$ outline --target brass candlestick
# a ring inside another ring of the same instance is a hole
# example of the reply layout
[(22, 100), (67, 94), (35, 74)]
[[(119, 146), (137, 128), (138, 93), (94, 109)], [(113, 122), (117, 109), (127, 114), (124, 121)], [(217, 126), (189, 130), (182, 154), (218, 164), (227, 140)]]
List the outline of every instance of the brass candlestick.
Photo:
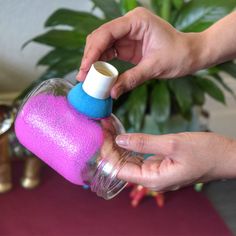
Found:
[(11, 166), (12, 158), (24, 157), (25, 163), (23, 176), (21, 180), (21, 184), (24, 188), (31, 189), (38, 186), (40, 182), (40, 173), (42, 162), (27, 151), (27, 150), (23, 149), (16, 139), (11, 129), (13, 125), (15, 115), (17, 111), (17, 107), (15, 106), (0, 105), (0, 193), (4, 193), (12, 189), (12, 175)]
[(29, 189), (30, 189), (34, 188), (38, 186), (40, 182), (40, 172), (42, 164), (42, 163), (38, 158), (31, 156), (33, 157), (28, 157), (25, 162), (25, 164), (23, 176), (21, 180), (21, 183), (22, 187)]
[(10, 158), (8, 150), (8, 136), (6, 135), (2, 135), (0, 139), (0, 193), (4, 193), (8, 191), (12, 188), (11, 167)]

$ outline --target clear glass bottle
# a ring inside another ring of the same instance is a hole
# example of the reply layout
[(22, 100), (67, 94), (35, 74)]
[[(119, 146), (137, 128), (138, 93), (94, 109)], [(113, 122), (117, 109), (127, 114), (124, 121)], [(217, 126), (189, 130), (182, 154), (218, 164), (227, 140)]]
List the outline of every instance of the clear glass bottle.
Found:
[(16, 135), (20, 142), (29, 150), (45, 162), (60, 174), (72, 183), (80, 185), (89, 185), (92, 191), (105, 199), (110, 199), (117, 195), (126, 185), (126, 181), (116, 178), (119, 172), (129, 161), (139, 165), (142, 161), (139, 156), (120, 147), (116, 144), (115, 139), (117, 135), (125, 132), (124, 128), (119, 120), (112, 114), (108, 117), (101, 119), (92, 119), (80, 113), (74, 109), (68, 101), (67, 96), (73, 85), (68, 81), (60, 79), (49, 79), (38, 86), (26, 97), (18, 112), (15, 122), (15, 129)]

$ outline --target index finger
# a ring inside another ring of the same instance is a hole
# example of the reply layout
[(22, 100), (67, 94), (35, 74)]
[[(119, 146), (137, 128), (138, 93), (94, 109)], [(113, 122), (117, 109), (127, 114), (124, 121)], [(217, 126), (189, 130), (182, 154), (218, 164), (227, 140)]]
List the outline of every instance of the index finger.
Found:
[(115, 41), (123, 37), (129, 33), (131, 29), (131, 25), (129, 24), (128, 19), (128, 18), (124, 16), (113, 20), (103, 25), (93, 32), (92, 33), (87, 39), (83, 58), (81, 64), (80, 71), (77, 77), (78, 80), (83, 81), (88, 71), (93, 63), (96, 62), (107, 49), (111, 48)]

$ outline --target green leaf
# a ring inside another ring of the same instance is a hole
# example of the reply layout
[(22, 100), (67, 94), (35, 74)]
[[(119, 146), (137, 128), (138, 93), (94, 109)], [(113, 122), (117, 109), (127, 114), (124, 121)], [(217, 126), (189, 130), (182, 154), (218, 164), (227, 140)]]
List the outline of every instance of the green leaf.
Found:
[(202, 106), (205, 102), (205, 97), (204, 90), (201, 89), (195, 81), (196, 80), (198, 79), (196, 78), (194, 78), (194, 82), (193, 80), (191, 85), (192, 87), (192, 94), (193, 102), (194, 104)]
[(235, 100), (236, 98), (236, 96), (233, 90), (227, 85), (219, 74), (215, 74), (217, 75), (212, 76), (214, 80), (215, 78), (227, 92), (228, 91), (234, 98)]
[(160, 15), (164, 20), (169, 21), (171, 12), (171, 0), (162, 0), (161, 11)]
[(122, 15), (120, 8), (118, 4), (115, 0), (92, 0), (93, 4), (94, 2), (94, 7), (98, 7), (104, 14), (105, 18), (109, 19), (113, 19), (118, 17)]
[(158, 15), (160, 15), (161, 10), (162, 0), (151, 0), (151, 7), (156, 11), (154, 12)]
[(187, 76), (187, 77), (180, 78), (176, 80), (172, 80), (168, 81), (170, 88), (176, 98), (178, 104), (183, 114), (189, 114), (191, 109), (192, 103), (192, 89), (190, 79), (192, 77)]
[(73, 27), (81, 33), (86, 34), (88, 34), (105, 22), (105, 21), (91, 14), (91, 13), (76, 11), (68, 9), (60, 9), (56, 11), (47, 19), (45, 23), (45, 27), (63, 25), (67, 25)]
[(203, 30), (207, 28), (215, 22), (226, 15), (234, 9), (236, 5), (236, 1), (234, 0), (226, 0), (228, 1), (222, 0), (192, 0), (185, 4), (184, 6), (179, 13), (179, 14), (174, 22), (173, 22), (175, 27), (179, 30), (187, 32), (190, 31), (198, 32)]
[(169, 117), (170, 113), (170, 96), (169, 91), (167, 87), (165, 82), (160, 81), (160, 82), (156, 84), (152, 91), (151, 96), (151, 114), (157, 122), (163, 122)]
[(120, 96), (118, 100), (114, 100), (113, 111), (113, 112), (121, 121), (125, 128), (125, 129), (129, 129), (130, 128), (130, 124), (128, 119), (127, 110), (127, 106), (126, 106), (128, 98), (130, 94), (128, 93), (126, 93), (121, 96)]
[(227, 62), (222, 64), (218, 66), (218, 68), (224, 71), (230, 75), (234, 78), (236, 79), (236, 65), (235, 63), (231, 61), (232, 62)]
[(77, 54), (79, 55), (66, 59), (68, 60), (62, 60), (57, 63), (54, 65), (49, 67), (50, 70), (58, 70), (56, 71), (60, 72), (60, 76), (64, 77), (67, 74), (78, 69), (80, 66), (82, 58), (82, 55)]
[[(31, 83), (29, 86), (25, 88), (15, 100), (15, 101), (22, 100), (27, 97), (30, 92), (37, 86), (42, 82), (46, 80), (46, 79), (53, 78), (59, 77), (53, 73), (46, 72), (36, 80), (32, 82)], [(47, 77), (45, 76), (47, 73)]]
[(183, 5), (184, 4), (184, 0), (172, 0), (172, 4), (173, 4), (175, 8), (179, 10)]
[(134, 127), (134, 130), (139, 131), (142, 125), (143, 120), (145, 115), (146, 104), (147, 98), (147, 87), (145, 84), (141, 86), (132, 91), (129, 97), (126, 105), (127, 107), (128, 116), (130, 124)]
[(121, 11), (123, 15), (124, 14), (132, 10), (138, 6), (138, 4), (137, 0), (120, 0)]
[(198, 78), (196, 81), (199, 86), (207, 93), (213, 98), (218, 101), (224, 104), (225, 104), (225, 98), (223, 93), (219, 87), (212, 81), (208, 79), (206, 79)]
[(82, 56), (78, 54), (76, 57), (71, 57), (71, 58), (64, 61), (65, 60), (61, 60), (57, 62), (57, 63), (53, 65), (48, 67), (48, 68), (40, 77), (40, 78), (35, 81), (34, 81), (24, 90), (22, 92), (16, 99), (16, 100), (20, 100), (24, 98), (34, 87), (38, 85), (42, 82), (48, 79), (55, 78), (62, 78), (71, 72), (75, 71), (79, 66), (82, 58)]
[(119, 72), (119, 74), (120, 74), (126, 71), (127, 70), (132, 68), (133, 66), (132, 64), (127, 62), (116, 59), (114, 59), (108, 62), (113, 65), (115, 67), (116, 67)]
[(46, 65), (50, 66), (54, 65), (60, 61), (65, 61), (69, 60), (73, 58), (81, 58), (82, 56), (82, 52), (78, 50), (69, 50), (58, 48), (52, 50), (44, 56), (38, 61), (37, 65)]
[(214, 75), (219, 73), (220, 71), (220, 69), (216, 67), (212, 67), (210, 68), (204, 69), (197, 71), (194, 75), (198, 77), (205, 78), (205, 77)]
[(62, 78), (66, 76), (68, 74), (78, 69), (81, 62), (82, 56), (78, 54), (76, 57), (72, 57), (66, 60), (61, 60), (54, 64), (48, 67), (45, 73), (40, 77), (41, 81), (48, 79), (57, 77)]
[(143, 126), (142, 130), (140, 130), (141, 132), (149, 134), (154, 134), (156, 135), (161, 133), (160, 128), (156, 122), (155, 121), (153, 116), (146, 114), (144, 117)]
[(41, 82), (43, 82), (39, 80), (41, 79), (36, 79), (38, 80), (34, 81), (28, 86), (15, 98), (14, 102), (20, 101), (26, 98), (29, 93)]
[(86, 36), (75, 31), (65, 30), (51, 30), (30, 40), (23, 45), (23, 48), (29, 43), (33, 41), (36, 42), (46, 45), (55, 47), (71, 49), (76, 49), (84, 47), (85, 42), (86, 40)]

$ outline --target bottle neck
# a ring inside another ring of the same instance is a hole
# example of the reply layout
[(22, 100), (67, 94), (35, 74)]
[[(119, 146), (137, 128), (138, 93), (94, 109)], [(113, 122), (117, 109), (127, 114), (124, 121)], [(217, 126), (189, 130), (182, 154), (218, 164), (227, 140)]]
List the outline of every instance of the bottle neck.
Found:
[(142, 161), (141, 157), (131, 155), (131, 153), (127, 151), (126, 156), (124, 156), (113, 165), (110, 161), (111, 160), (107, 159), (100, 160), (95, 173), (93, 177), (92, 181), (90, 185), (92, 191), (95, 192), (98, 196), (102, 197), (107, 200), (108, 200), (114, 197), (120, 192), (124, 189), (127, 184), (127, 182), (123, 180), (117, 178), (117, 176), (120, 170), (128, 163), (134, 163), (138, 165), (141, 165)]
[(116, 68), (106, 62), (98, 61), (92, 65), (83, 83), (80, 83), (70, 90), (67, 97), (70, 104), (79, 112), (93, 119), (100, 119), (105, 118), (111, 115), (113, 102), (110, 96), (110, 92), (112, 87), (116, 80), (118, 75)]

